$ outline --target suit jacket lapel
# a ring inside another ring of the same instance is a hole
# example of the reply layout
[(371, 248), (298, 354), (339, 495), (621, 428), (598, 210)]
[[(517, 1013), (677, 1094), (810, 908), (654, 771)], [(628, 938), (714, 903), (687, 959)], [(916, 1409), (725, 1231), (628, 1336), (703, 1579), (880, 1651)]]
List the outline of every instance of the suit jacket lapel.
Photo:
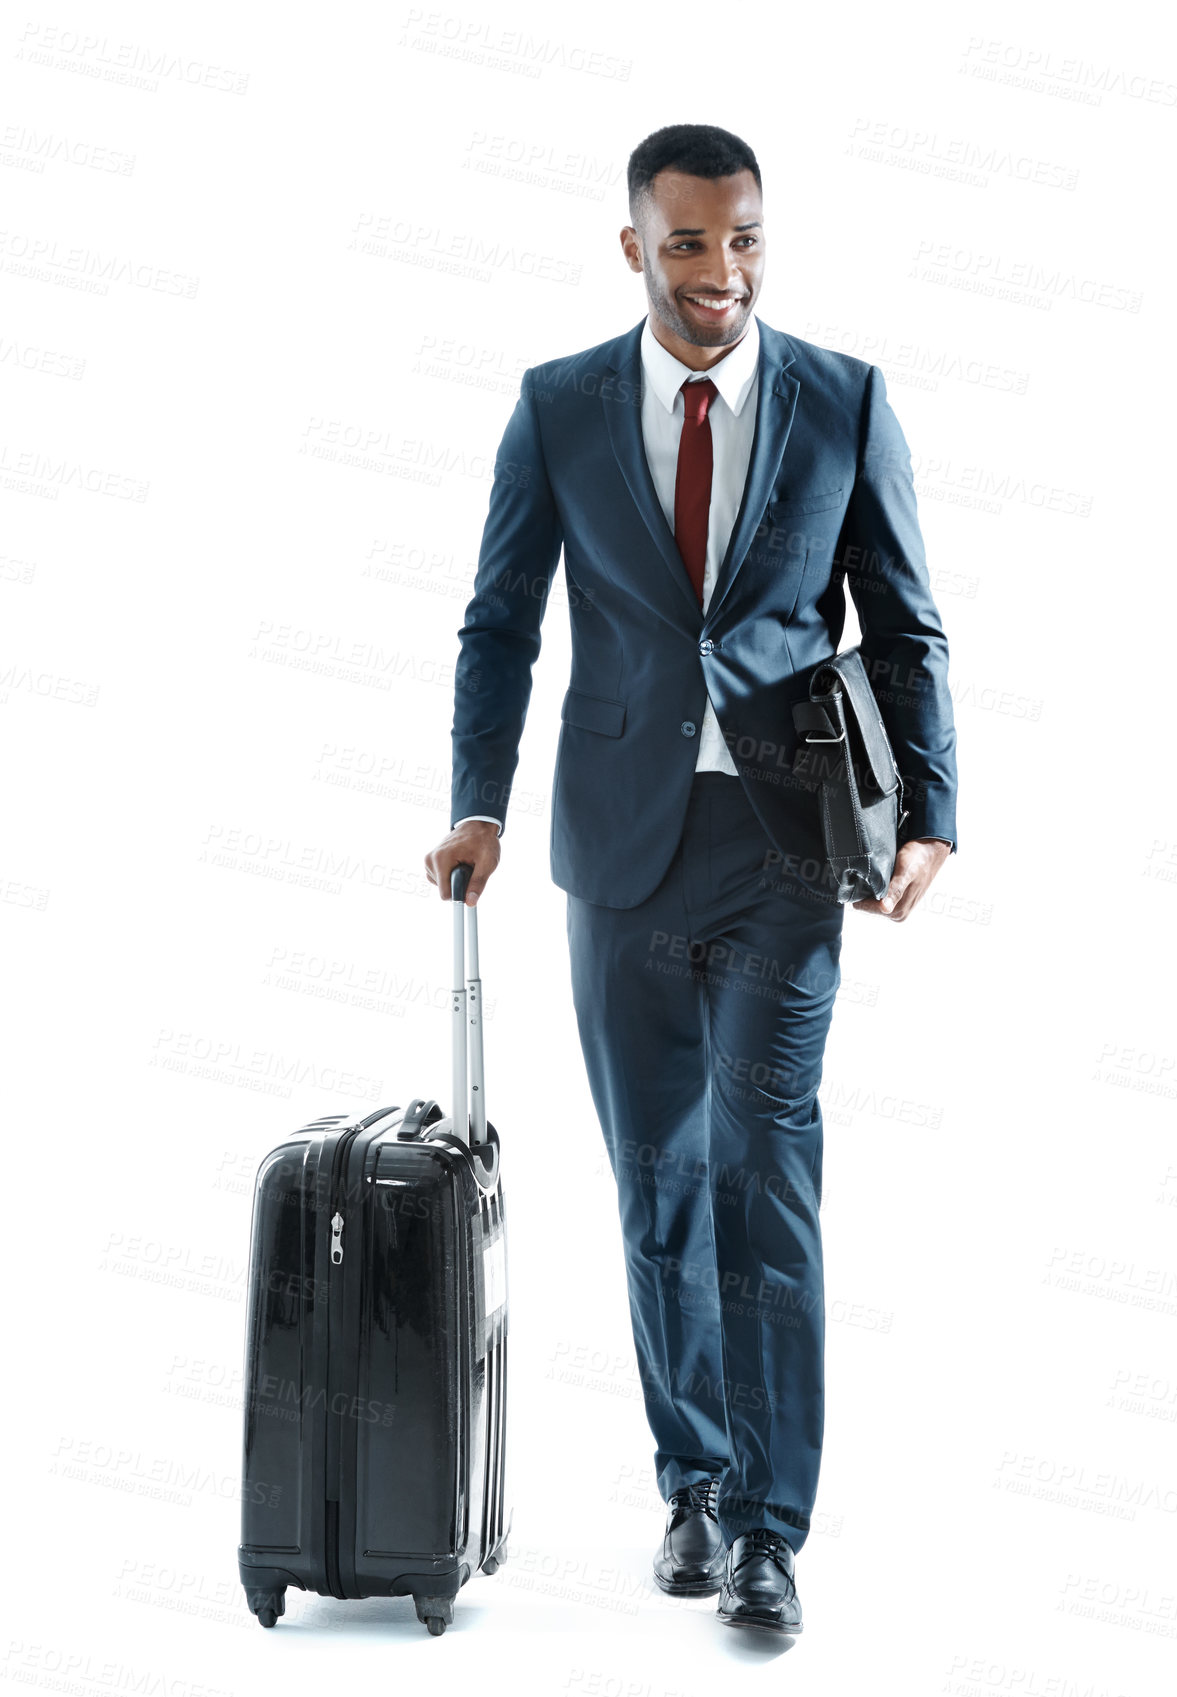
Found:
[[(799, 383), (787, 370), (795, 358), (786, 338), (757, 318), (760, 338), (754, 437), (742, 501), (708, 606), (708, 621), (713, 620), (745, 557), (776, 481), (795, 412)], [(606, 364), (616, 378), (602, 386), (602, 401), (612, 447), (632, 497), (670, 573), (677, 594), (692, 617), (692, 629), (702, 628), (702, 615), (672, 533), (659, 502), (646, 457), (641, 423), (642, 367), (639, 349), (644, 319), (616, 341)]]
[(755, 430), (743, 496), (725, 555), (718, 571), (708, 607), (707, 620), (713, 621), (747, 554), (777, 480), (793, 422), (800, 385), (788, 369), (796, 358), (786, 338), (756, 317), (761, 339), (757, 378), (757, 409)]
[(641, 418), (643, 370), (639, 351), (644, 319), (617, 341), (607, 364), (617, 377), (602, 387), (602, 400), (612, 447), (633, 498), (668, 569), (683, 606), (693, 618), (693, 628), (701, 627), (702, 615), (683, 562), (657, 496), (645, 452)]

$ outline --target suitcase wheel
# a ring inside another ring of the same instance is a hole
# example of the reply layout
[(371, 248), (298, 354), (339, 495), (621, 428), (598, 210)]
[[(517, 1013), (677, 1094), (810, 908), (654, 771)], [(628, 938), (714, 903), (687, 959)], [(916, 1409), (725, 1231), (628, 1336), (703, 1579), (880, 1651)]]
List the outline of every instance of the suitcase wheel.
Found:
[(452, 1623), (453, 1617), (453, 1598), (440, 1596), (426, 1596), (415, 1594), (414, 1599), (417, 1618), (426, 1625), (430, 1635), (437, 1636), (444, 1632), (447, 1624)]
[(281, 1615), (285, 1614), (285, 1586), (272, 1590), (249, 1593), (248, 1600), (260, 1624), (266, 1628), (273, 1628)]

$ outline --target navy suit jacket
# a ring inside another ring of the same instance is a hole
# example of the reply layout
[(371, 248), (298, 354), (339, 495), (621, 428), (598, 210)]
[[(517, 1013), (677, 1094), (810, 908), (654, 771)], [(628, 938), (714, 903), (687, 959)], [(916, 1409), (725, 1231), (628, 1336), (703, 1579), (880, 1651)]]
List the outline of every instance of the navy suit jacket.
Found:
[(553, 782), (550, 855), (553, 882), (578, 898), (616, 908), (635, 907), (655, 889), (672, 861), (683, 825), (708, 695), (743, 785), (786, 870), (819, 892), (823, 853), (817, 795), (790, 776), (797, 740), (790, 707), (806, 693), (803, 673), (839, 649), (848, 586), (858, 612), (863, 657), (903, 776), (909, 813), (900, 838), (939, 835), (955, 844), (956, 761), (947, 643), (929, 586), (907, 445), (877, 366), (777, 331), (757, 318), (761, 338), (755, 433), (742, 504), (704, 617), (657, 498), (641, 436), (642, 323), (597, 347), (528, 369), (499, 449), (472, 598), (466, 607), (455, 680), (451, 822), (479, 812), (505, 821), (550, 586), (563, 548), (573, 650)]

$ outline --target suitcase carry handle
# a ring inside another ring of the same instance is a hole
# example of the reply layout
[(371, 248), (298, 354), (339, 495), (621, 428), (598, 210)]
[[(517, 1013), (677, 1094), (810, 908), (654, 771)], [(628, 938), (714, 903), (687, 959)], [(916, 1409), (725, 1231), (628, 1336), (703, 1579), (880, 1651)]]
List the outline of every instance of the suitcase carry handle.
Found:
[(482, 1012), (483, 1002), (479, 970), (477, 909), (464, 903), (473, 867), (469, 862), (459, 862), (451, 871), (451, 898), (454, 903), (452, 1072), (453, 1121), (454, 1133), (473, 1148), (488, 1144), (484, 1073)]
[(405, 1110), (399, 1131), (399, 1137), (422, 1137), (427, 1127), (443, 1117), (439, 1104), (433, 1098), (425, 1099), (419, 1098), (413, 1100)]

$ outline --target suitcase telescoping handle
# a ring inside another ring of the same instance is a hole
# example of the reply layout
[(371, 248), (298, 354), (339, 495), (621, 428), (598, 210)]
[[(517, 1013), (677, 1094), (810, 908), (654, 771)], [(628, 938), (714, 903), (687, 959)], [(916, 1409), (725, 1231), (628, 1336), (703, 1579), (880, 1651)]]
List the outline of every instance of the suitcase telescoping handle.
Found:
[(453, 1120), (454, 1134), (474, 1147), (488, 1143), (484, 1077), (482, 988), (479, 973), (477, 909), (464, 903), (473, 867), (470, 863), (460, 862), (451, 871), (451, 896), (454, 908), (452, 1076)]

